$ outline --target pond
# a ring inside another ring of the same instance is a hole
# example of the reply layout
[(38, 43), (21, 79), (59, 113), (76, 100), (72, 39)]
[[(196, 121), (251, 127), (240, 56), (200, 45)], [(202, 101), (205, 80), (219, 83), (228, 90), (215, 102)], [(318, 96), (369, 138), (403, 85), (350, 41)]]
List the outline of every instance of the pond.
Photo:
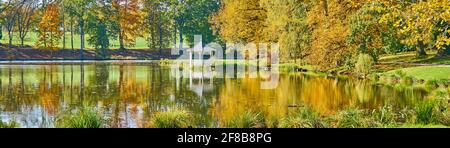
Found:
[(242, 74), (233, 73), (242, 76), (236, 78), (218, 77), (214, 75), (175, 68), (155, 66), (155, 64), (115, 64), (89, 63), (91, 64), (31, 65), (0, 65), (0, 119), (5, 122), (15, 120), (23, 127), (53, 127), (52, 122), (62, 112), (70, 108), (89, 107), (103, 109), (102, 113), (110, 122), (110, 127), (145, 127), (152, 116), (155, 112), (162, 111), (175, 106), (187, 109), (206, 125), (216, 121), (228, 120), (234, 115), (250, 110), (260, 111), (267, 115), (283, 117), (291, 110), (301, 105), (308, 105), (321, 114), (333, 114), (347, 107), (369, 109), (373, 109), (388, 105), (400, 108), (407, 107), (425, 98), (428, 94), (426, 90), (412, 88), (396, 89), (386, 86), (378, 85), (374, 82), (352, 78), (332, 78), (313, 76), (297, 73), (280, 72), (273, 83), (268, 83), (269, 87), (265, 87), (267, 79), (262, 72), (255, 75), (246, 73)]

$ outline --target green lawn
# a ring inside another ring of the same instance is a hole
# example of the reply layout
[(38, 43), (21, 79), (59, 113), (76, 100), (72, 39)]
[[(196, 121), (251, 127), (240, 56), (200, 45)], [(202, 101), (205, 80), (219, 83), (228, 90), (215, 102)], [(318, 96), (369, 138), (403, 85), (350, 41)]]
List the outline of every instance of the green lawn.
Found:
[(403, 62), (407, 63), (424, 64), (450, 64), (450, 57), (444, 58), (436, 58), (435, 56), (437, 53), (437, 51), (428, 51), (428, 55), (426, 57), (422, 58), (417, 58), (415, 52), (408, 52), (397, 54), (382, 55), (379, 60), (379, 62)]
[[(28, 33), (24, 43), (26, 45), (32, 46), (36, 46), (36, 43), (38, 39), (38, 33), (34, 32), (29, 32), (31, 33)], [(146, 38), (138, 37), (140, 38), (136, 38), (136, 45), (133, 47), (127, 47), (125, 48), (132, 49), (148, 49), (147, 40)], [(79, 50), (80, 46), (80, 36), (76, 34), (74, 34), (74, 48)], [(69, 49), (71, 48), (71, 37), (70, 32), (66, 32), (66, 48)], [(111, 40), (110, 43), (110, 48), (113, 49), (117, 49), (121, 46), (119, 46), (119, 41), (117, 40)], [(7, 39), (9, 38), (6, 32), (4, 32), (3, 37), (3, 38), (0, 42), (3, 44), (8, 44), (9, 40)], [(14, 45), (20, 45), (20, 40), (18, 36), (18, 33), (14, 33), (15, 35), (13, 42)], [(89, 44), (87, 40), (90, 38), (90, 35), (86, 34), (85, 40), (86, 46), (86, 48), (91, 49), (95, 48), (90, 45)], [(59, 44), (59, 48), (63, 47), (62, 39), (61, 38), (61, 43)], [(184, 46), (186, 47), (188, 46), (186, 43), (188, 42), (184, 42), (185, 44)], [(171, 43), (169, 47), (173, 47), (173, 43)]]
[[(429, 80), (435, 80), (446, 79), (450, 79), (450, 66), (444, 67), (446, 66), (422, 66), (420, 67), (413, 67), (409, 68), (399, 69), (407, 75), (418, 79)], [(386, 73), (390, 74), (395, 74), (397, 70), (393, 70)]]

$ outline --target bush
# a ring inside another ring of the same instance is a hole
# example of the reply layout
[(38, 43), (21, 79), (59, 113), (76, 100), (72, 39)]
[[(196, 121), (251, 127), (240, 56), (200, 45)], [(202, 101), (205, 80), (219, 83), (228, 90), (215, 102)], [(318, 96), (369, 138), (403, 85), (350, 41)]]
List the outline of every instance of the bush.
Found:
[(367, 54), (360, 54), (357, 61), (355, 65), (355, 72), (361, 74), (366, 75), (370, 73), (372, 69), (372, 68), (375, 64), (373, 57)]
[(103, 124), (104, 121), (102, 117), (97, 111), (97, 110), (90, 108), (84, 108), (80, 109), (77, 109), (76, 112), (66, 111), (59, 115), (59, 116), (56, 123), (57, 127), (64, 128), (101, 128)]
[(235, 115), (231, 120), (226, 122), (224, 126), (230, 128), (260, 128), (265, 127), (264, 122), (264, 118), (262, 114), (249, 111), (246, 111), (246, 112), (239, 114)]
[(9, 122), (3, 123), (5, 122), (0, 121), (0, 128), (18, 128), (19, 126), (19, 124), (15, 121), (14, 120), (12, 121), (8, 123)]
[(302, 107), (297, 110), (281, 121), (280, 126), (280, 127), (285, 128), (326, 128), (327, 124), (322, 120), (319, 114), (315, 112), (309, 107)]
[(156, 113), (151, 120), (150, 125), (150, 127), (157, 128), (186, 128), (191, 127), (193, 122), (192, 115), (186, 110), (185, 109), (173, 108), (174, 109), (169, 109), (168, 111)]

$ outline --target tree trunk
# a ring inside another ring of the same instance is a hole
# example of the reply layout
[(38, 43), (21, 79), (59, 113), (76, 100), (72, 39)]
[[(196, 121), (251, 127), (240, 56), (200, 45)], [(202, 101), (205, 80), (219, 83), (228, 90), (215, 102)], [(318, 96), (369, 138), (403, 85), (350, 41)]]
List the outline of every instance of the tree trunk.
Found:
[(66, 29), (65, 22), (64, 9), (63, 12), (63, 18), (62, 16), (63, 25), (62, 23), (63, 29), (63, 49), (66, 49)]
[[(2, 29), (3, 29), (2, 25), (0, 23), (0, 41), (2, 39), (3, 35)], [(0, 44), (1, 46), (1, 42)]]
[(83, 58), (84, 42), (84, 20), (81, 20), (80, 23), (80, 57), (82, 61)]
[(120, 29), (119, 34), (119, 38), (120, 48), (118, 49), (122, 50), (125, 50), (124, 43), (123, 33)]
[(182, 50), (183, 48), (183, 34), (181, 30), (180, 29), (179, 36), (179, 49)]
[(12, 47), (13, 33), (11, 32), (9, 32), (9, 47), (11, 48)]
[(159, 38), (159, 50), (160, 54), (162, 54), (163, 42), (163, 34), (162, 25), (161, 18), (159, 18), (158, 21)]
[(425, 57), (427, 54), (425, 50), (425, 46), (423, 42), (424, 41), (419, 41), (417, 53), (416, 53), (418, 57)]
[(70, 31), (71, 35), (71, 48), (73, 52), (74, 49), (74, 42), (73, 27), (73, 18), (71, 18), (71, 25), (70, 23), (71, 27)]
[(443, 49), (438, 51), (437, 55), (436, 56), (440, 58), (446, 57), (450, 55), (450, 45), (448, 45)]

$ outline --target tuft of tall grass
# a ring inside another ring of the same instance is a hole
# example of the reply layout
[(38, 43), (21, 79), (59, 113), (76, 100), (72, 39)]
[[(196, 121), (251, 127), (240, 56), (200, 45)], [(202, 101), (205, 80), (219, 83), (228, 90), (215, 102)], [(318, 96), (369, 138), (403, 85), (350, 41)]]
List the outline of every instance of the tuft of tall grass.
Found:
[(292, 113), (287, 117), (281, 120), (280, 124), (279, 126), (283, 128), (324, 128), (328, 127), (327, 123), (323, 120), (317, 112), (314, 112), (312, 108), (308, 107), (301, 107)]
[(450, 126), (450, 107), (448, 103), (448, 100), (438, 100), (436, 104), (437, 104), (433, 111), (434, 121), (436, 123), (441, 125)]
[(264, 118), (263, 114), (259, 112), (246, 111), (246, 112), (240, 114), (236, 114), (230, 121), (226, 121), (224, 124), (224, 127), (233, 128), (261, 128), (266, 127)]
[(62, 112), (58, 117), (57, 121), (56, 122), (56, 126), (60, 128), (101, 128), (104, 122), (103, 117), (99, 114), (97, 110), (90, 108), (80, 108), (75, 110), (75, 112), (69, 110), (69, 111)]
[(416, 117), (417, 122), (423, 124), (430, 124), (433, 122), (434, 114), (433, 116), (433, 111), (435, 107), (436, 103), (435, 101), (424, 101), (415, 106), (415, 111)]
[(384, 106), (379, 109), (374, 111), (373, 113), (375, 120), (384, 125), (397, 124), (398, 120), (398, 115), (394, 110), (392, 107), (388, 106)]
[(191, 118), (193, 117), (187, 110), (179, 108), (172, 108), (168, 110), (161, 112), (157, 112), (152, 118), (150, 122), (150, 127), (155, 128), (185, 128), (192, 127), (193, 125), (193, 121), (195, 121)]
[(4, 122), (0, 121), (0, 128), (18, 128), (19, 126), (19, 124), (14, 120), (9, 122)]
[(378, 123), (363, 110), (357, 109), (350, 109), (350, 108), (342, 111), (334, 117), (334, 120), (336, 120), (337, 124), (336, 123), (337, 128), (374, 128), (379, 126), (379, 123)]
[(267, 117), (265, 123), (268, 129), (269, 128), (278, 128), (281, 126), (279, 126), (281, 121), (279, 120), (281, 120), (280, 117), (278, 117), (274, 115)]

